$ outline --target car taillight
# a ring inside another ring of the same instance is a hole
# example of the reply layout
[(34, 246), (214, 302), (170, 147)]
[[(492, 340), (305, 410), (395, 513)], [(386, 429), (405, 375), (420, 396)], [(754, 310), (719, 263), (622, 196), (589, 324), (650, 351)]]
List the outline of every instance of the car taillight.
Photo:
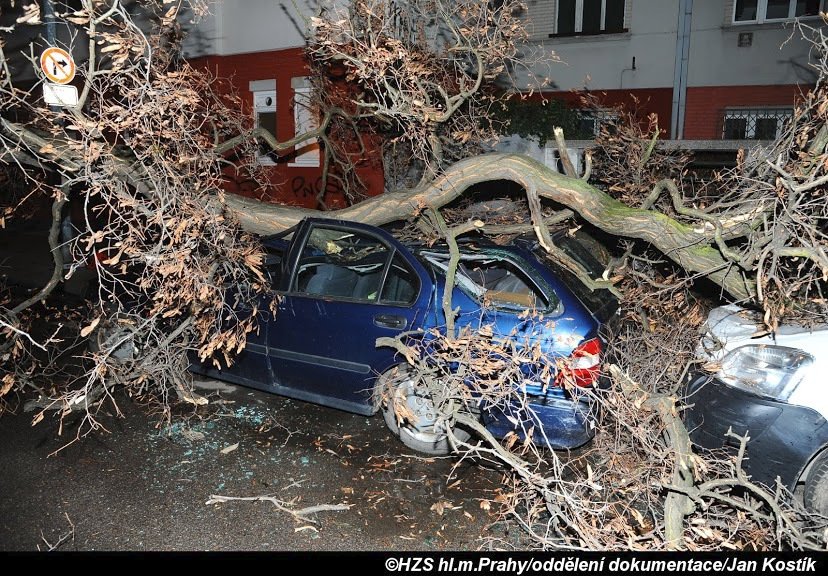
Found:
[(556, 380), (557, 384), (573, 383), (578, 386), (585, 387), (591, 386), (596, 383), (600, 372), (600, 357), (602, 350), (602, 344), (597, 337), (583, 342), (572, 352), (571, 356), (561, 362)]

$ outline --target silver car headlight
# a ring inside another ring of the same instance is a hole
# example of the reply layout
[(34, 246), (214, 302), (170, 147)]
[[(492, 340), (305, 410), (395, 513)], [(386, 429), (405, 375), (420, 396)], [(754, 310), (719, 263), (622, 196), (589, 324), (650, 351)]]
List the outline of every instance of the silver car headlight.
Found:
[(723, 360), (718, 375), (719, 379), (731, 386), (754, 394), (768, 397), (783, 401), (787, 401), (800, 383), (807, 368), (813, 363), (814, 359), (810, 354), (796, 348), (770, 345), (746, 345), (732, 350)]

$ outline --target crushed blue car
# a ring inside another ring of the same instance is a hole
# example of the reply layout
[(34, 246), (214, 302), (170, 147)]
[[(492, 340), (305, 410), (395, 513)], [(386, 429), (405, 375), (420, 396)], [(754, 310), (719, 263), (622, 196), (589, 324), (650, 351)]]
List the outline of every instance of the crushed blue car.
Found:
[[(248, 335), (247, 345), (230, 366), (193, 362), (191, 370), (211, 377), (358, 414), (373, 415), (379, 408), (375, 393), (384, 376), (406, 363), (393, 349), (376, 347), (376, 339), (446, 326), (441, 304), (449, 255), (447, 247), (403, 243), (384, 229), (351, 222), (308, 218), (286, 232), (264, 239), (267, 254), (266, 268), (274, 291), (279, 295), (278, 309), (273, 314), (265, 301), (258, 308), (259, 330)], [(461, 259), (451, 303), (459, 309), (456, 324), (478, 327), (484, 324), (505, 335), (520, 329), (528, 311), (537, 311), (554, 322), (552, 331), (532, 333), (552, 356), (577, 359), (579, 386), (597, 385), (603, 343), (598, 329), (616, 313), (617, 300), (605, 290), (592, 292), (564, 269), (549, 261), (533, 239), (519, 238), (504, 247), (477, 237), (461, 244)], [(594, 409), (583, 399), (574, 397), (562, 386), (527, 387), (531, 408), (551, 448), (573, 448), (586, 444), (595, 434)], [(386, 412), (386, 423), (409, 448), (432, 454), (448, 451), (445, 435), (429, 426), (431, 421), (398, 422)], [(554, 239), (573, 258), (598, 275), (603, 269), (589, 246), (564, 233)], [(480, 416), (488, 429), (500, 438), (517, 428), (513, 418), (484, 410)], [(397, 388), (400, 394), (409, 393), (404, 382)], [(417, 415), (416, 397), (410, 400)]]

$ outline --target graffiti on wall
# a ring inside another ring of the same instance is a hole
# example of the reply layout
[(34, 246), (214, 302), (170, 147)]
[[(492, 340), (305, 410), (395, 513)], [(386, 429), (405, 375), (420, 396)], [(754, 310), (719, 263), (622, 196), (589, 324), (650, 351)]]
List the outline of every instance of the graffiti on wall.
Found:
[[(303, 176), (295, 176), (291, 182), (291, 190), (294, 197), (299, 198), (315, 198), (320, 197), (323, 185), (323, 179), (320, 175), (315, 180), (307, 179)], [(323, 198), (334, 194), (341, 195), (343, 191), (336, 180), (329, 178), (325, 186)]]
[(324, 192), (321, 198), (344, 197), (344, 191), (336, 179), (329, 179), (323, 188), (323, 180), (321, 176), (316, 177), (299, 175), (292, 178), (288, 183), (263, 187), (251, 178), (225, 175), (225, 191), (250, 197), (262, 198), (266, 197), (276, 200), (288, 201), (289, 199), (302, 201), (313, 200), (320, 197), (320, 192)]
[(225, 184), (224, 188), (227, 192), (247, 196), (257, 196), (257, 192), (261, 192), (261, 187), (254, 179), (246, 178), (247, 177), (242, 178), (225, 174), (224, 179)]

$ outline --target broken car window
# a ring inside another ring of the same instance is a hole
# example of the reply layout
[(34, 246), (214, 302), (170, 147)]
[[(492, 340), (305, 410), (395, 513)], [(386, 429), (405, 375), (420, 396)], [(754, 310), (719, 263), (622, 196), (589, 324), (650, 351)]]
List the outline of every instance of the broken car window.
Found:
[(369, 301), (378, 301), (382, 276), (389, 254), (388, 248), (375, 237), (355, 232), (316, 226), (312, 229), (299, 260), (298, 266), (293, 288), (297, 292), (328, 297)]
[[(462, 254), (456, 277), (456, 284), (462, 290), (485, 306), (518, 311), (531, 310), (544, 310), (557, 309), (559, 302), (554, 293), (550, 294), (552, 301), (537, 288), (535, 284), (525, 272), (512, 261), (495, 255), (482, 253)], [(449, 254), (434, 252), (422, 252), (421, 255), (430, 263), (445, 272), (448, 267)]]

